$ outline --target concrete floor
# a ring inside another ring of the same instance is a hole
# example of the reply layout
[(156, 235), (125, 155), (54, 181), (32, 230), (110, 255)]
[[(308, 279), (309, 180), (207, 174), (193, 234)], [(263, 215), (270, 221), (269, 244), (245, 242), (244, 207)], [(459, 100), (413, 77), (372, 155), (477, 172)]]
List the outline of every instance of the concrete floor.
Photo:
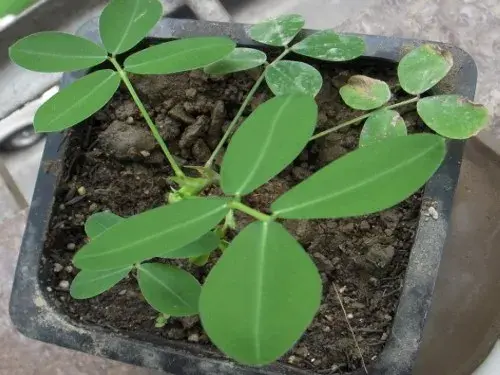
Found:
[[(246, 2), (233, 12), (234, 20), (244, 22), (253, 22), (265, 17), (290, 12), (297, 12), (304, 15), (310, 28), (334, 27), (338, 30), (374, 34), (393, 35), (450, 42), (467, 50), (475, 59), (478, 65), (479, 73), (477, 100), (488, 105), (492, 115), (491, 128), (478, 136), (486, 145), (500, 154), (500, 89), (498, 85), (500, 74), (500, 2), (495, 0), (291, 0), (284, 2), (277, 0), (258, 0)], [(8, 317), (8, 301), (13, 273), (25, 220), (26, 212), (19, 212), (4, 185), (0, 184), (0, 312), (0, 340), (3, 349), (0, 353), (0, 374), (25, 375), (70, 375), (116, 375), (121, 374), (152, 375), (157, 373), (78, 353), (25, 339), (13, 330)], [(3, 156), (9, 169), (19, 183), (26, 197), (31, 197), (43, 145), (42, 143), (22, 152)], [(498, 373), (498, 365), (492, 373), (486, 368), (492, 364), (486, 363), (484, 368), (475, 375), (493, 375)], [(441, 371), (431, 375), (459, 375)], [(475, 165), (469, 164), (472, 171)]]

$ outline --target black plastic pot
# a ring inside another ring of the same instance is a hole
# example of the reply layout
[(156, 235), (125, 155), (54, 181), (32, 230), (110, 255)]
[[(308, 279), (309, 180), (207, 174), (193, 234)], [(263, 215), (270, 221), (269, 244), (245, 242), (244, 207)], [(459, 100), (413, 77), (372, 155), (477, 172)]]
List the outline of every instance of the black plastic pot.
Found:
[[(62, 134), (51, 134), (47, 141), (24, 236), (10, 303), (10, 315), (17, 329), (28, 337), (73, 349), (137, 365), (183, 375), (194, 374), (307, 374), (308, 372), (280, 364), (259, 368), (244, 367), (227, 360), (212, 359), (202, 347), (187, 343), (159, 341), (151, 342), (118, 334), (100, 327), (82, 325), (71, 320), (57, 311), (45, 294), (40, 264), (48, 225), (51, 217), (59, 172), (46, 172), (46, 164), (60, 165), (67, 150)], [(384, 349), (369, 370), (371, 375), (396, 375), (411, 374), (422, 336), (424, 326), (431, 302), (446, 237), (453, 196), (457, 183), (463, 148), (463, 142), (449, 141), (447, 156), (444, 163), (428, 183), (425, 190), (425, 199), (436, 203), (439, 219), (427, 221), (421, 217), (407, 272), (404, 286), (390, 336)], [(197, 36), (226, 35), (246, 46), (257, 46), (246, 34), (247, 26), (243, 25), (168, 19), (164, 19), (151, 34), (151, 38), (167, 39)], [(453, 87), (453, 92), (473, 99), (477, 75), (474, 61), (466, 52), (453, 46), (442, 45), (454, 55), (455, 69), (437, 89)], [(397, 62), (408, 48), (420, 45), (423, 41), (364, 35), (367, 47), (364, 59), (382, 59)], [(91, 21), (80, 30), (79, 34), (93, 40), (99, 40), (96, 21)], [(69, 84), (84, 72), (63, 75), (62, 86)], [(303, 31), (307, 35), (314, 31)], [(365, 373), (359, 370), (356, 375)]]

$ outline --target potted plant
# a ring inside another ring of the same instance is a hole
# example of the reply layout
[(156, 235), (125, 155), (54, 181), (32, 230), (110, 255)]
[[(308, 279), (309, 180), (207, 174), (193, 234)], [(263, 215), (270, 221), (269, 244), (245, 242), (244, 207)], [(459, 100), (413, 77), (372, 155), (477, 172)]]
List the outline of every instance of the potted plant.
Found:
[(26, 37), (10, 47), (11, 60), (26, 68), (42, 72), (75, 72), (63, 76), (63, 89), (38, 110), (33, 124), (38, 132), (50, 132), (25, 234), (11, 301), (11, 316), (18, 329), (30, 337), (119, 360), (180, 374), (199, 373), (334, 373), (407, 374), (411, 370), (435, 282), (460, 161), (462, 142), (486, 126), (488, 116), (485, 107), (471, 102), (475, 81), (469, 56), (455, 48), (419, 42), (404, 51), (402, 39), (385, 44), (375, 37), (338, 34), (332, 31), (301, 31), (305, 23), (300, 15), (285, 15), (250, 27), (161, 19), (161, 2), (112, 0), (99, 18), (99, 38), (92, 22), (79, 33), (87, 38), (56, 32), (43, 32)]

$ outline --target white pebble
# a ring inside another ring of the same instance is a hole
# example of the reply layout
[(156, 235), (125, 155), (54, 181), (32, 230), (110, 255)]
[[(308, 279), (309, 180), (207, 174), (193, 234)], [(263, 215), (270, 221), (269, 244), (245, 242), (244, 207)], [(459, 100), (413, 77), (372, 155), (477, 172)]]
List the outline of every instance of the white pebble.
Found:
[(83, 186), (82, 186), (78, 188), (77, 191), (80, 196), (82, 196), (86, 194), (86, 188)]
[(53, 289), (51, 287), (47, 287), (46, 289), (48, 292), (52, 292)]
[(55, 263), (53, 269), (54, 272), (57, 273), (61, 272), (62, 271), (64, 267), (60, 264), (59, 263)]
[(59, 285), (58, 285), (61, 290), (69, 290), (70, 285), (69, 281), (65, 280), (61, 280), (63, 281), (60, 281)]
[(146, 151), (147, 150), (143, 150), (139, 152), (141, 153), (140, 154), (144, 157), (148, 157), (150, 156), (150, 152)]
[(74, 250), (76, 247), (77, 246), (73, 243), (68, 243), (66, 247), (67, 247), (68, 250)]
[(192, 334), (188, 337), (188, 341), (193, 342), (199, 342), (199, 335), (195, 333), (196, 334)]
[(296, 363), (297, 357), (293, 355), (291, 355), (288, 359), (288, 363), (292, 364)]
[(435, 220), (437, 220), (439, 217), (439, 215), (437, 211), (434, 207), (430, 206), (432, 207), (429, 207), (428, 212), (431, 217)]
[(348, 314), (347, 315), (347, 319), (353, 319), (354, 317), (355, 316), (351, 313), (350, 313)]
[(348, 287), (344, 286), (340, 288), (339, 291), (340, 294), (344, 293), (347, 289), (347, 288)]
[(121, 290), (119, 293), (120, 296), (121, 294), (121, 296), (126, 294), (127, 290), (123, 289), (125, 290)]
[(67, 266), (63, 269), (68, 273), (74, 272), (73, 271), (73, 267), (70, 265)]

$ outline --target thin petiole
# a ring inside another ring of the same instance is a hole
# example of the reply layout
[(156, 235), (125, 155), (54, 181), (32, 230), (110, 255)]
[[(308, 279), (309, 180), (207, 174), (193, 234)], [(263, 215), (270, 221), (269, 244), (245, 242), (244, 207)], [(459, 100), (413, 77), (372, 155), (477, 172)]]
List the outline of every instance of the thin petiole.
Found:
[(205, 165), (206, 168), (211, 168), (215, 159), (220, 151), (232, 132), (232, 131), (256, 92), (265, 78), (265, 74), (268, 68), (277, 62), (283, 59), (291, 50), (287, 47), (282, 54), (277, 57), (272, 63), (266, 64), (264, 70), (251, 89), (243, 102), (236, 115), (233, 119), (225, 133), (217, 145), (212, 154), (208, 160)]
[(183, 177), (185, 176), (183, 172), (168, 149), (163, 139), (159, 133), (158, 129), (150, 117), (145, 108), (137, 93), (131, 83), (125, 71), (121, 67), (114, 57), (108, 57), (109, 61), (113, 64), (130, 93), (139, 110), (144, 118), (150, 129), (153, 136), (160, 146), (172, 168), (176, 176)]
[(230, 208), (238, 210), (247, 214), (261, 221), (265, 222), (272, 221), (273, 217), (265, 214), (246, 205), (238, 201), (232, 201), (228, 204)]
[(374, 112), (383, 109), (392, 109), (416, 102), (421, 98), (417, 96), (410, 99), (388, 106), (374, 110), (363, 115), (342, 123), (331, 128), (318, 133), (311, 137), (310, 141), (314, 140), (331, 133), (345, 127), (350, 125), (355, 124), (367, 118)]

